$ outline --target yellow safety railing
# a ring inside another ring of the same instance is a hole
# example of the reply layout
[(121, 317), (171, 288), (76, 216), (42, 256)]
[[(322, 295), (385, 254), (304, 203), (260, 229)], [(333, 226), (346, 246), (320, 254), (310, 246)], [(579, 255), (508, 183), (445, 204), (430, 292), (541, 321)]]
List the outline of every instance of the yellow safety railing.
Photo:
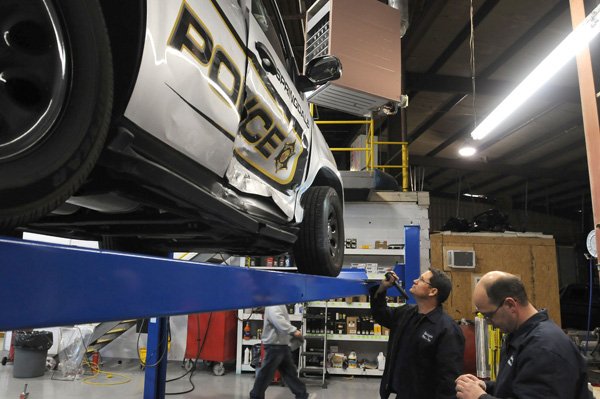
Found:
[[(402, 169), (402, 191), (409, 191), (408, 164), (408, 142), (398, 141), (400, 142), (388, 141), (374, 141), (374, 120), (371, 118), (364, 120), (316, 120), (316, 125), (368, 125), (368, 133), (365, 147), (346, 147), (330, 148), (331, 151), (344, 152), (364, 151), (366, 155), (366, 170), (381, 169), (385, 171), (385, 169)], [(377, 145), (400, 145), (402, 150), (402, 165), (397, 165), (390, 164), (382, 165), (375, 164), (374, 152)], [(311, 105), (311, 114), (312, 112), (312, 103)]]

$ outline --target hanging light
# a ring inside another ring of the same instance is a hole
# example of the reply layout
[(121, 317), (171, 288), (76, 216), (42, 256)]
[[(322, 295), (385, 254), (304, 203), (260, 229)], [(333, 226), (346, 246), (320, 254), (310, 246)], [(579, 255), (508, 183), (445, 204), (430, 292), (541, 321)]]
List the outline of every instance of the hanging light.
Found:
[(461, 147), (458, 152), (460, 156), (465, 157), (469, 157), (473, 156), (477, 152), (476, 148), (470, 145), (466, 145), (462, 147)]
[(598, 5), (585, 19), (507, 96), (473, 131), (470, 136), (476, 140), (481, 140), (489, 134), (503, 121), (528, 99), (543, 85), (553, 77), (558, 71), (581, 51), (587, 47), (588, 43), (596, 37), (600, 31), (600, 5)]

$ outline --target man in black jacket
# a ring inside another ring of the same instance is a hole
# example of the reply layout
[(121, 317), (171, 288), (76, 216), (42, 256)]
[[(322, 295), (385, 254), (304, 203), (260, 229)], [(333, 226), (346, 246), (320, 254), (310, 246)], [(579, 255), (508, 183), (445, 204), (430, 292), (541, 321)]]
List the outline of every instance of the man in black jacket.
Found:
[(410, 291), (416, 301), (416, 305), (406, 305), (395, 308), (388, 307), (386, 301), (386, 292), (398, 278), (393, 272), (389, 280), (383, 280), (379, 286), (371, 288), (371, 311), (375, 320), (380, 324), (391, 329), (388, 343), (386, 364), (380, 387), (380, 397), (386, 399), (392, 393), (396, 393), (396, 398), (417, 399), (450, 399), (456, 396), (454, 380), (463, 372), (464, 338), (459, 327), (443, 310), (442, 303), (447, 299), (452, 287), (450, 279), (440, 270), (430, 269), (414, 281)]
[(496, 381), (484, 382), (469, 374), (461, 375), (456, 382), (457, 399), (492, 399), (496, 398), (531, 399), (587, 399), (592, 397), (587, 387), (588, 381), (585, 361), (576, 346), (558, 326), (550, 320), (545, 310), (538, 311), (528, 300), (524, 286), (516, 275), (498, 271), (493, 271), (484, 275), (475, 287), (473, 294), (473, 301), (477, 310), (492, 324), (506, 333), (501, 350), (499, 371)]

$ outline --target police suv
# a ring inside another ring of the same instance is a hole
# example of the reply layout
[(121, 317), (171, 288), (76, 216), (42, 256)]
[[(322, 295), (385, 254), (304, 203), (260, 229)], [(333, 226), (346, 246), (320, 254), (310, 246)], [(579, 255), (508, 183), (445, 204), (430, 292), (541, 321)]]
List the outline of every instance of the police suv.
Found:
[(300, 75), (275, 0), (135, 0), (120, 2), (105, 0), (4, 0), (0, 6), (0, 24), (4, 38), (0, 42), (0, 228), (3, 232), (30, 231), (66, 237), (99, 240), (104, 248), (160, 254), (172, 251), (220, 251), (242, 255), (292, 253), (301, 272), (336, 276), (340, 271), (343, 254), (343, 194), (341, 180), (333, 158), (311, 116), (303, 93), (340, 76), (342, 66), (334, 56), (314, 58)]

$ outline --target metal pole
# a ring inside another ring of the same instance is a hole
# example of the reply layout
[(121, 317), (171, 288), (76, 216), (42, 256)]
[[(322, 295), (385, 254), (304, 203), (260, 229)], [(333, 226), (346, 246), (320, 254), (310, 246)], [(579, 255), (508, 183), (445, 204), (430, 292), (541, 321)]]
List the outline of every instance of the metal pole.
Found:
[(145, 363), (144, 399), (164, 399), (165, 397), (168, 344), (168, 317), (160, 317), (156, 318), (151, 318), (148, 325), (147, 352)]

